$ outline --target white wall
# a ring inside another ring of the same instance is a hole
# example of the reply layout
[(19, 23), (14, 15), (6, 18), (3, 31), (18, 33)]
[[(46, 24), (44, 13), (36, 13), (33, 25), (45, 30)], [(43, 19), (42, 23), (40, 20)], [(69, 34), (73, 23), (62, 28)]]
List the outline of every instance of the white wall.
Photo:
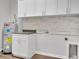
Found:
[[(2, 25), (4, 22), (6, 22), (7, 20), (9, 20), (10, 17), (10, 0), (0, 0), (0, 25)], [(1, 26), (0, 26), (1, 27)]]
[(11, 12), (11, 20), (15, 19), (13, 18), (15, 14), (16, 15), (17, 15), (17, 11), (18, 5), (17, 4), (18, 0), (10, 0), (10, 6), (11, 10), (10, 8)]
[(64, 34), (79, 34), (79, 16), (69, 16), (71, 17), (67, 16), (63, 16), (65, 17), (42, 17), (44, 18), (39, 17), (35, 18), (31, 18), (23, 19), (23, 29), (35, 29), (39, 30), (37, 29), (44, 30), (48, 30), (50, 32), (59, 34), (57, 33), (61, 34), (59, 33)]
[[(11, 9), (10, 8), (11, 12), (10, 10), (11, 15), (10, 18), (11, 16), (11, 21), (15, 20), (14, 19), (15, 14), (17, 17), (18, 5), (18, 0), (10, 0), (10, 3), (11, 7), (10, 5)], [(22, 24), (21, 19), (17, 18), (18, 28), (19, 28), (18, 31), (21, 32), (22, 26)]]
[(2, 28), (5, 22), (9, 21), (10, 17), (10, 0), (0, 0), (0, 50), (1, 52), (1, 48), (2, 44), (1, 46), (2, 38), (2, 33), (1, 35), (2, 31)]

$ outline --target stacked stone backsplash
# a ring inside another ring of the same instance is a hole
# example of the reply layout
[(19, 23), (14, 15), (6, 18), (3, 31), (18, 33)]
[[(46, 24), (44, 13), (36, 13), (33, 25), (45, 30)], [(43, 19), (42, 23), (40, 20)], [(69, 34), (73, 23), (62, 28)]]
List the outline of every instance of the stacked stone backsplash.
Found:
[(48, 33), (61, 34), (69, 34), (78, 35), (79, 33), (79, 16), (54, 16), (56, 17), (52, 16), (50, 17), (42, 17), (28, 18), (23, 18), (22, 20), (23, 24), (22, 22), (23, 29), (30, 29), (43, 30), (47, 30), (50, 32)]

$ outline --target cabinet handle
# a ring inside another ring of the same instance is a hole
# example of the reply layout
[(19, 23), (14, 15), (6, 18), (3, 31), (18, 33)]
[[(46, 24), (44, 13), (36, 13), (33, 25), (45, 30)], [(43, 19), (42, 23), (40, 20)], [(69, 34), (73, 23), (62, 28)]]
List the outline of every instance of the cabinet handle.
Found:
[(45, 11), (42, 11), (42, 16), (45, 16)]
[(68, 39), (69, 38), (65, 37), (65, 41), (68, 41)]

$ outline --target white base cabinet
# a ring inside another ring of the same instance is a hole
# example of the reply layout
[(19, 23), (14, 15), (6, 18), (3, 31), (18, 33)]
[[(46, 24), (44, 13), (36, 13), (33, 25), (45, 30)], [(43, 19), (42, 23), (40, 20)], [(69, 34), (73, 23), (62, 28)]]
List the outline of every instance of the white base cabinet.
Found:
[(33, 34), (29, 35), (23, 34), (13, 34), (12, 49), (12, 51), (13, 55), (22, 57), (30, 59), (33, 55), (37, 53), (38, 54), (45, 55), (49, 56), (56, 57), (63, 59), (79, 59), (79, 36), (74, 35), (76, 36), (72, 35), (61, 35), (47, 34)]
[(67, 46), (67, 40), (66, 42), (64, 38), (66, 38), (62, 35), (56, 35), (42, 34), (38, 34), (37, 37), (38, 37), (37, 42), (37, 51), (42, 52), (45, 54), (55, 57), (62, 58), (62, 59), (66, 58), (66, 52), (67, 48), (66, 50)]
[[(72, 59), (76, 58), (79, 59), (78, 55), (79, 56), (79, 47), (78, 48), (79, 44), (78, 43), (79, 43), (79, 36), (75, 36), (73, 35), (73, 36), (67, 36), (67, 35), (39, 34), (37, 35), (38, 39), (37, 39), (37, 50), (38, 52), (37, 52), (38, 54), (43, 54), (43, 55), (52, 56), (52, 57), (57, 57), (62, 59), (71, 59), (70, 57), (72, 56), (73, 57)], [(70, 46), (70, 44), (72, 45), (74, 45), (74, 48), (71, 47), (71, 48), (69, 47)], [(68, 42), (73, 42), (72, 44)], [(74, 48), (77, 48), (74, 50)], [(76, 51), (78, 52), (76, 53)], [(76, 54), (74, 55), (74, 54)], [(69, 48), (70, 48), (70, 49)], [(72, 51), (72, 52), (71, 51)], [(74, 51), (74, 52), (73, 51)], [(73, 53), (73, 54), (72, 54)]]
[(35, 35), (30, 34), (32, 35), (22, 34), (13, 34), (13, 35), (12, 39), (13, 37), (12, 44), (12, 54), (15, 56), (26, 58), (30, 59), (34, 54), (35, 52), (35, 47), (36, 49), (35, 44)]

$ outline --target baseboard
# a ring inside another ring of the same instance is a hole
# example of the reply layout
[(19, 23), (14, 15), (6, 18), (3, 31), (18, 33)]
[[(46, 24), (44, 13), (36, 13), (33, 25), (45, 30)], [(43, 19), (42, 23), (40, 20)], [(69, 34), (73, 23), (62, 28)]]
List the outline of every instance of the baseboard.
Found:
[(2, 49), (0, 49), (0, 52), (2, 52)]
[(20, 58), (26, 58), (26, 57), (13, 53), (12, 52), (12, 56)]
[(38, 54), (47, 56), (60, 58), (63, 59), (67, 59), (67, 57), (65, 56), (59, 55), (48, 53), (46, 53), (41, 51), (37, 51), (34, 53)]
[(23, 59), (27, 59), (25, 57), (13, 54), (12, 55), (12, 56), (18, 58)]

